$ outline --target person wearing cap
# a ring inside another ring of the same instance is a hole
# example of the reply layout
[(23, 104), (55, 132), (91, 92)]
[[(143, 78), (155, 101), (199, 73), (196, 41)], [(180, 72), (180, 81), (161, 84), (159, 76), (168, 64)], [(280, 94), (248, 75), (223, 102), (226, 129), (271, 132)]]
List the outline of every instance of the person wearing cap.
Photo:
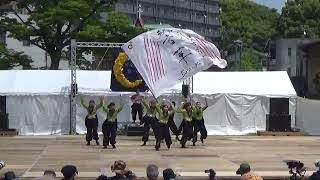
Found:
[(145, 146), (147, 141), (149, 140), (149, 132), (151, 127), (156, 137), (156, 133), (155, 130), (156, 130), (155, 125), (157, 122), (158, 121), (156, 115), (157, 117), (157, 112), (156, 107), (157, 103), (154, 99), (149, 101), (149, 104), (147, 103), (147, 99), (148, 98), (144, 97), (143, 102), (143, 104), (146, 110), (146, 114), (145, 115), (140, 122), (140, 125), (144, 125), (144, 133), (142, 139), (143, 143), (142, 146)]
[(309, 180), (320, 180), (320, 161), (319, 161), (315, 163), (315, 166), (319, 168), (318, 171), (314, 172), (309, 178)]
[(90, 100), (88, 105), (85, 104), (82, 96), (81, 98), (81, 104), (87, 111), (87, 115), (85, 118), (85, 125), (87, 129), (86, 139), (87, 143), (87, 145), (90, 145), (91, 140), (93, 139), (95, 140), (97, 145), (100, 145), (98, 140), (99, 140), (97, 129), (98, 129), (98, 123), (97, 110), (103, 106), (103, 97), (100, 97), (100, 103), (97, 105), (96, 105), (94, 100)]
[(159, 116), (159, 120), (157, 124), (156, 137), (156, 143), (155, 147), (156, 151), (159, 151), (160, 145), (162, 140), (164, 139), (168, 148), (169, 150), (172, 143), (172, 141), (169, 129), (168, 123), (170, 116), (174, 113), (175, 109), (169, 110), (170, 102), (165, 102), (165, 101), (161, 103), (158, 103), (156, 107)]
[(158, 166), (151, 164), (152, 165), (148, 165), (146, 169), (146, 173), (148, 178), (148, 180), (157, 180), (159, 175), (159, 170)]
[(163, 179), (166, 180), (175, 180), (176, 178), (176, 174), (174, 172), (171, 168), (166, 168), (168, 169), (163, 170)]
[(178, 108), (176, 111), (177, 113), (181, 113), (183, 117), (183, 122), (182, 120), (183, 126), (183, 134), (180, 143), (182, 148), (186, 148), (185, 144), (186, 144), (187, 141), (192, 139), (193, 137), (193, 132), (192, 111), (192, 104), (189, 102), (187, 102), (183, 104), (182, 107)]
[(131, 172), (133, 171), (128, 170), (126, 166), (126, 163), (124, 161), (120, 160), (114, 162), (114, 165), (111, 166), (111, 171), (115, 173), (115, 176), (109, 178), (108, 180), (131, 180), (136, 179), (136, 176)]
[(64, 177), (63, 180), (75, 180), (76, 175), (77, 177), (78, 172), (77, 168), (73, 165), (68, 165), (64, 166), (61, 170), (61, 174), (62, 173)]
[(109, 144), (110, 143), (114, 149), (116, 148), (115, 144), (116, 144), (117, 122), (117, 118), (118, 114), (122, 111), (123, 107), (123, 103), (121, 102), (120, 101), (120, 105), (117, 109), (115, 106), (115, 104), (116, 103), (112, 102), (107, 106), (103, 106), (103, 110), (107, 113), (107, 117), (102, 126), (103, 138), (103, 144), (104, 148), (107, 148)]
[(241, 180), (262, 180), (264, 179), (260, 176), (251, 171), (250, 165), (247, 163), (242, 163), (239, 168), (236, 172), (236, 174), (242, 175), (241, 176)]
[(197, 140), (197, 135), (199, 131), (200, 133), (200, 139), (203, 145), (205, 139), (207, 138), (207, 131), (205, 125), (203, 116), (203, 112), (207, 109), (208, 105), (207, 106), (207, 101), (205, 98), (205, 105), (206, 106), (202, 107), (200, 102), (196, 102), (196, 104), (192, 111), (193, 121), (194, 126), (193, 143), (194, 147)]

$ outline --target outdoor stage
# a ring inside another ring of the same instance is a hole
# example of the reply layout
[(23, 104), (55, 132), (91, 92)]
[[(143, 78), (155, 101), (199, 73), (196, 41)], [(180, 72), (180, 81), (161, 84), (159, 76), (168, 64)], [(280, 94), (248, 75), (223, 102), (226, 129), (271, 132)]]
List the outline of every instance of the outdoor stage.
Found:
[[(62, 166), (68, 164), (75, 164), (78, 168), (80, 177), (96, 177), (102, 173), (106, 173), (106, 175), (111, 175), (110, 168), (113, 162), (121, 159), (126, 161), (128, 168), (141, 177), (145, 177), (145, 169), (147, 165), (152, 163), (158, 165), (161, 171), (165, 168), (169, 167), (175, 170), (179, 174), (183, 176), (206, 176), (203, 170), (213, 168), (217, 172), (217, 176), (236, 176), (235, 172), (241, 162), (247, 161), (251, 164), (253, 170), (264, 176), (288, 176), (288, 170), (286, 164), (281, 161), (291, 159), (302, 160), (309, 169), (315, 171), (314, 162), (320, 159), (320, 137), (286, 136), (282, 137), (276, 136), (265, 137), (257, 136), (240, 136), (236, 137), (232, 136), (210, 136), (204, 145), (199, 144), (195, 147), (190, 146), (186, 149), (181, 149), (177, 141), (174, 139), (172, 148), (168, 151), (162, 143), (162, 149), (158, 152), (154, 150), (154, 140), (151, 140), (151, 145), (145, 147), (141, 147), (141, 137), (130, 137), (122, 136), (118, 138), (118, 142), (117, 149), (104, 149), (100, 146), (85, 146), (84, 136), (18, 136), (14, 137), (0, 137), (0, 160), (6, 161), (7, 167), (0, 171), (0, 177), (6, 170), (14, 170), (18, 175), (26, 177), (36, 177), (41, 175), (44, 170), (49, 169), (53, 169), (59, 173)], [(310, 170), (307, 175), (311, 174)]]

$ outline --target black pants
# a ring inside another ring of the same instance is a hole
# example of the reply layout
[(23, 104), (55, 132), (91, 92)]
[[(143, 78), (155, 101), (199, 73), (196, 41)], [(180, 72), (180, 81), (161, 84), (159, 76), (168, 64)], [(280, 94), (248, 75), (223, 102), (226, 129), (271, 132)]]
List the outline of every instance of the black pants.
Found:
[(200, 132), (200, 136), (201, 134), (200, 139), (202, 140), (207, 138), (207, 131), (204, 123), (204, 119), (200, 120), (193, 119), (195, 120), (193, 120), (194, 128), (194, 132), (193, 141), (194, 143), (197, 142), (197, 136), (198, 132)]
[(155, 118), (151, 117), (150, 117), (146, 115), (142, 118), (141, 124), (140, 122), (141, 125), (144, 124), (144, 133), (142, 139), (143, 142), (147, 142), (149, 139), (149, 135), (150, 129), (151, 127), (156, 137), (155, 128), (156, 130), (155, 125), (156, 122), (157, 124), (157, 119), (154, 117)]
[(168, 124), (158, 123), (157, 124), (157, 128), (156, 126), (157, 130), (156, 143), (156, 148), (158, 147), (159, 149), (161, 141), (161, 140), (165, 140), (167, 146), (168, 146), (169, 148), (172, 143), (171, 137)]
[(181, 145), (183, 145), (184, 146), (189, 139), (190, 141), (193, 137), (193, 122), (191, 121), (185, 121), (184, 119), (183, 126), (183, 133), (181, 141), (180, 140)]
[(131, 108), (131, 113), (133, 121), (134, 122), (136, 121), (136, 117), (138, 113), (139, 119), (140, 120), (142, 120), (143, 116), (143, 107), (141, 103), (133, 103), (131, 107), (132, 109)]
[(181, 134), (183, 129), (184, 124), (184, 120), (183, 119), (180, 125), (178, 130), (179, 134)]
[(103, 138), (103, 146), (108, 146), (110, 142), (111, 146), (112, 145), (116, 144), (116, 139), (117, 125), (117, 121), (115, 122), (111, 122), (107, 120), (109, 119), (105, 120), (102, 126)]
[(96, 114), (95, 118), (91, 119), (88, 119), (88, 116), (86, 116), (85, 121), (85, 125), (87, 129), (86, 140), (88, 142), (90, 142), (92, 139), (97, 140), (99, 139), (97, 130), (98, 126), (98, 119)]
[(178, 136), (180, 134), (178, 129), (174, 121), (174, 116), (170, 116), (168, 123), (170, 129), (174, 135)]

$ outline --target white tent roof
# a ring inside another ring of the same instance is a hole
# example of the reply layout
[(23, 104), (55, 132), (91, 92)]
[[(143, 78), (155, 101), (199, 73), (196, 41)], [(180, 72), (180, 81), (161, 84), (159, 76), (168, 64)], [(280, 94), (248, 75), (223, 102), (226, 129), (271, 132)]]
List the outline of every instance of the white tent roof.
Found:
[[(194, 76), (193, 91), (196, 94), (216, 94), (220, 93), (229, 94), (240, 94), (257, 95), (273, 97), (292, 97), (297, 95), (286, 72), (200, 72)], [(6, 71), (0, 71), (0, 95), (45, 95), (50, 94), (52, 95), (67, 94), (70, 88), (71, 76), (71, 72), (68, 70), (59, 70), (55, 71), (49, 70), (10, 70)], [(111, 91), (110, 89), (111, 71), (77, 71), (77, 80), (79, 93), (85, 94), (102, 93), (107, 93)], [(166, 93), (181, 93), (181, 84), (177, 84)]]
[(287, 72), (283, 71), (270, 71), (268, 72), (202, 72), (195, 75), (193, 79), (194, 84), (193, 91), (196, 94), (218, 94), (222, 93), (227, 94), (239, 94), (254, 95), (272, 97), (295, 97), (296, 93), (294, 88), (287, 74)]

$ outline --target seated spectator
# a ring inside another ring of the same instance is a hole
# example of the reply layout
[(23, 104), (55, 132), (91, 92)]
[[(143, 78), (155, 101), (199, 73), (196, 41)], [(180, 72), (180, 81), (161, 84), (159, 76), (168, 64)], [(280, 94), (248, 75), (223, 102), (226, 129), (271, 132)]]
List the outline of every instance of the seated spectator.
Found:
[(309, 180), (320, 180), (320, 161), (319, 161), (315, 163), (315, 166), (319, 168), (318, 171), (314, 172), (310, 177)]
[(5, 173), (4, 176), (4, 180), (13, 180), (17, 178), (14, 172), (10, 171), (9, 171)]
[(108, 180), (107, 176), (103, 175), (101, 175), (95, 180)]
[(249, 164), (247, 163), (243, 163), (239, 166), (241, 167), (236, 171), (236, 174), (240, 174), (241, 176), (241, 180), (262, 180), (264, 179), (260, 176), (252, 172)]
[(163, 170), (163, 179), (166, 180), (175, 180), (176, 178), (176, 174), (174, 172), (171, 168), (166, 168), (168, 169)]
[(159, 168), (155, 165), (149, 165), (146, 169), (147, 176), (149, 180), (157, 180), (157, 179), (159, 175)]
[(71, 165), (68, 165), (64, 166), (61, 170), (62, 175), (63, 173), (64, 179), (62, 180), (75, 180), (75, 178), (78, 174), (77, 168), (75, 166)]
[(132, 171), (126, 169), (126, 163), (124, 161), (120, 160), (114, 162), (114, 165), (111, 166), (111, 169), (115, 174), (116, 175), (108, 179), (111, 180), (134, 180), (138, 178), (131, 172)]
[(55, 171), (51, 170), (45, 170), (44, 172), (44, 176), (55, 178), (56, 178), (56, 174)]

